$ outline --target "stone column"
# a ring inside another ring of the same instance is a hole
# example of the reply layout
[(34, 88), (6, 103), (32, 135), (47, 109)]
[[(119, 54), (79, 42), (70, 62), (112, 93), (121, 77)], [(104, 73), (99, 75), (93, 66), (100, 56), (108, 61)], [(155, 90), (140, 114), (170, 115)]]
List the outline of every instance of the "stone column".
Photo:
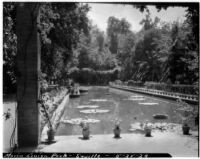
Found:
[(18, 3), (17, 10), (17, 65), (18, 69), (17, 86), (17, 92), (18, 114), (18, 143), (19, 147), (37, 146), (39, 141), (39, 109), (37, 101), (39, 94), (39, 87), (38, 78), (40, 67), (40, 41), (37, 29), (38, 15), (39, 11), (39, 7), (38, 3)]

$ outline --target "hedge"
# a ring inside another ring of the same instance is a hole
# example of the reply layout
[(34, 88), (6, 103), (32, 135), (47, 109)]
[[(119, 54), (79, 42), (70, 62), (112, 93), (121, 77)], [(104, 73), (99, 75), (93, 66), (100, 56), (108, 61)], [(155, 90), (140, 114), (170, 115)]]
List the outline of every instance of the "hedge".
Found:
[(83, 68), (81, 69), (75, 68), (71, 69), (70, 69), (69, 73), (69, 77), (73, 79), (76, 82), (81, 84), (94, 85), (107, 85), (110, 81), (114, 81), (118, 76), (119, 70), (117, 69), (102, 71), (96, 71), (92, 69), (88, 68)]

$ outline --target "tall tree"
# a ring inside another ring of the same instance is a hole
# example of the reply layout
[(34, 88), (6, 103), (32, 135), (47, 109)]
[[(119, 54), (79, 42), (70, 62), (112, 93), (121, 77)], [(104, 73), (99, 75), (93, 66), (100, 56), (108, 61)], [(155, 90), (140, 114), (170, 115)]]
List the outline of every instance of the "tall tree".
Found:
[(135, 69), (135, 73), (133, 74), (133, 78), (136, 80), (140, 80), (147, 81), (145, 80), (154, 81), (159, 81), (160, 77), (160, 62), (157, 57), (158, 52), (157, 51), (157, 43), (154, 42), (159, 40), (161, 37), (160, 30), (157, 26), (159, 19), (156, 17), (154, 21), (151, 19), (150, 14), (149, 12), (148, 12), (146, 17), (141, 21), (141, 24), (143, 24), (142, 32), (143, 36), (138, 42), (135, 49), (135, 55), (134, 60), (135, 58), (135, 64), (137, 69)]
[(123, 19), (125, 18), (120, 19), (113, 17), (109, 17), (108, 19), (107, 34), (110, 41), (110, 45), (109, 48), (112, 53), (115, 54), (118, 52), (118, 36), (121, 34), (127, 34), (130, 30), (130, 26), (131, 26), (129, 22), (128, 23), (126, 19)]
[[(41, 8), (41, 22), (40, 27), (42, 42), (42, 68), (43, 72), (47, 74), (49, 77), (56, 76), (57, 78), (61, 78), (61, 74), (57, 72), (61, 72), (65, 74), (68, 73), (66, 69), (68, 64), (73, 56), (73, 52), (74, 48), (76, 48), (79, 41), (79, 36), (82, 32), (88, 35), (89, 25), (89, 21), (87, 17), (87, 12), (89, 11), (89, 7), (87, 4), (75, 3), (42, 3)], [(53, 56), (53, 54), (62, 54), (58, 56)], [(61, 70), (65, 70), (65, 73)], [(59, 65), (57, 64), (59, 60)]]

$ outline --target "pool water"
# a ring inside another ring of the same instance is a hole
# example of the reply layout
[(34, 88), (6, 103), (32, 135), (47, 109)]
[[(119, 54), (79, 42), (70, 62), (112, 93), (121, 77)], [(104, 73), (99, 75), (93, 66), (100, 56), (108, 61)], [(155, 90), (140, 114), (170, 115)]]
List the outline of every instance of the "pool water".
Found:
[[(159, 122), (176, 123), (181, 123), (181, 117), (175, 112), (176, 105), (175, 103), (167, 101), (163, 99), (160, 99), (130, 92), (123, 91), (107, 87), (103, 87), (93, 86), (88, 92), (83, 94), (78, 98), (71, 98), (69, 104), (67, 105), (61, 120), (67, 119), (86, 118), (98, 120), (101, 122), (90, 123), (90, 128), (91, 134), (108, 134), (113, 133), (114, 120), (117, 118), (121, 120), (120, 126), (122, 130), (122, 133), (132, 133), (129, 131), (131, 124), (138, 122), (144, 122), (147, 120), (153, 123)], [(78, 135), (82, 133), (79, 125), (75, 124), (65, 123), (61, 122), (57, 130), (56, 135)], [(154, 119), (152, 116), (156, 114), (164, 114), (168, 116), (168, 119), (158, 120)], [(100, 113), (97, 111), (102, 109), (107, 111)], [(87, 107), (91, 105), (91, 108)]]

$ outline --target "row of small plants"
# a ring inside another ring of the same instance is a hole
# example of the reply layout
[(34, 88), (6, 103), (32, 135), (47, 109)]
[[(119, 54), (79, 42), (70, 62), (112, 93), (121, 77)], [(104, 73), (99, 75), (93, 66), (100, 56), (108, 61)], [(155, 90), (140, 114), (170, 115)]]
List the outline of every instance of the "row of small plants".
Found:
[[(80, 123), (80, 128), (81, 126), (82, 130), (83, 139), (86, 140), (90, 138), (90, 130), (89, 123), (81, 121), (83, 122)], [(114, 138), (121, 138), (120, 135), (121, 131), (120, 124), (121, 120), (117, 118), (117, 119), (114, 120), (114, 129), (113, 127)]]
[[(189, 135), (190, 133), (190, 129), (193, 128), (194, 128), (194, 126), (198, 127), (198, 119), (196, 119), (196, 117), (198, 118), (198, 109), (195, 108), (197, 107), (194, 107), (185, 102), (180, 99), (178, 101), (177, 99), (178, 108), (177, 106), (176, 110), (182, 121), (182, 131), (183, 135)], [(154, 124), (151, 123), (147, 121), (140, 123), (140, 126), (142, 130), (143, 130), (146, 137), (151, 137), (152, 135), (152, 129), (156, 128), (155, 127)], [(86, 122), (81, 122), (80, 125), (82, 129), (83, 140), (84, 139), (89, 139), (90, 133), (90, 128), (88, 123)], [(114, 121), (114, 129), (113, 127), (114, 138), (120, 138), (121, 128), (120, 129), (120, 124), (121, 120), (117, 118)], [(161, 128), (163, 130), (168, 128), (166, 127), (165, 129), (162, 125)]]
[[(190, 134), (189, 132), (192, 126), (192, 122), (194, 122), (194, 117), (198, 115), (198, 110), (194, 110), (196, 109), (185, 102), (178, 99), (177, 104), (180, 105), (176, 108), (177, 114), (178, 112), (180, 116), (181, 114), (182, 124), (182, 132), (184, 135), (188, 135)], [(143, 130), (146, 137), (151, 137), (152, 135), (152, 131), (155, 127), (154, 124), (151, 123), (147, 121), (146, 121), (142, 123), (141, 122), (140, 126), (142, 130)], [(82, 139), (86, 140), (90, 139), (90, 127), (88, 122), (86, 121), (81, 121), (79, 125), (82, 129), (82, 135), (83, 135)], [(120, 126), (121, 120), (117, 118), (112, 122), (114, 122), (114, 126), (113, 130), (114, 138), (121, 138), (120, 133), (121, 135), (121, 128)], [(48, 119), (48, 115), (46, 115), (47, 120), (49, 120), (49, 129), (47, 133), (48, 135), (48, 142), (52, 142), (54, 139), (54, 131), (50, 121), (50, 119)], [(165, 128), (166, 127), (162, 125), (161, 128), (163, 130), (167, 129), (167, 127)], [(198, 123), (195, 123), (195, 125), (198, 125)]]
[[(183, 101), (179, 100), (180, 101), (177, 101), (180, 107), (177, 108), (177, 111), (183, 110), (185, 112), (183, 113), (177, 112), (180, 113), (182, 121), (182, 131), (183, 135), (190, 135), (190, 130), (193, 124), (190, 122), (194, 122), (194, 116), (197, 116), (199, 112), (192, 107)], [(152, 135), (152, 130), (156, 128), (155, 127), (154, 124), (147, 121), (140, 123), (140, 126), (142, 130), (143, 130), (146, 137), (151, 137)], [(84, 139), (89, 139), (90, 133), (89, 124), (85, 122), (81, 122), (80, 125), (82, 129), (83, 140)], [(120, 124), (121, 120), (119, 119), (115, 119), (114, 122), (114, 129), (113, 127), (114, 138), (121, 138), (120, 135), (121, 131)], [(159, 131), (160, 130), (164, 130), (168, 128), (166, 127), (165, 129), (163, 125), (159, 127)], [(198, 124), (199, 123), (195, 123), (196, 127)], [(156, 126), (157, 127), (158, 129), (158, 126)]]

